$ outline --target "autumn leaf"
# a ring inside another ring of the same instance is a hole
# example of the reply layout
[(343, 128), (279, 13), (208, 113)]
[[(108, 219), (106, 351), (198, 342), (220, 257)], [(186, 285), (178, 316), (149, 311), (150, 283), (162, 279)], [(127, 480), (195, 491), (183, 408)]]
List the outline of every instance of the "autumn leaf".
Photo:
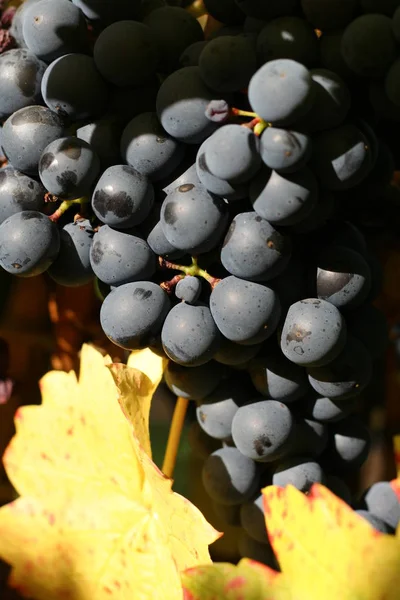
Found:
[(231, 600), (291, 600), (292, 596), (287, 588), (281, 574), (255, 561), (248, 559), (242, 559), (237, 566), (229, 563), (215, 563), (210, 566), (202, 566), (189, 569), (182, 575), (182, 581), (185, 592), (185, 600), (214, 600), (218, 599)]
[(397, 599), (400, 587), (400, 548), (399, 539), (394, 536), (381, 534), (324, 486), (314, 485), (310, 494), (306, 496), (293, 487), (279, 488), (271, 486), (263, 490), (265, 513), (269, 536), (281, 568), (297, 597), (310, 600), (325, 599), (358, 600)]
[[(171, 482), (157, 469), (145, 449), (149, 445), (147, 428), (151, 397), (162, 373), (162, 363), (148, 363), (158, 366), (148, 376), (128, 366), (110, 364), (110, 360), (89, 346), (83, 346), (79, 381), (74, 373), (50, 372), (41, 380), (42, 406), (25, 406), (18, 410), (15, 419), (17, 432), (3, 457), (7, 472), (21, 498), (0, 509), (0, 557), (13, 566), (9, 583), (25, 596), (39, 600), (182, 600), (180, 570), (210, 562), (208, 546), (216, 537), (216, 532), (191, 503), (171, 490)], [(143, 356), (131, 357), (130, 364), (140, 364)]]
[[(285, 488), (270, 486), (263, 490), (266, 521), (270, 540), (281, 568), (281, 573), (260, 565), (255, 571), (255, 562), (242, 560), (237, 567), (221, 564), (191, 569), (185, 572), (182, 577), (187, 600), (213, 600), (220, 597), (231, 600), (398, 600), (400, 585), (400, 537), (380, 534), (342, 501), (322, 485), (314, 485), (309, 494), (305, 495), (290, 485)], [(391, 484), (400, 497), (399, 479)]]
[[(151, 402), (154, 392), (162, 379), (162, 375), (167, 365), (167, 359), (158, 355), (147, 348), (143, 350), (138, 350), (131, 353), (128, 360), (127, 365), (130, 369), (121, 364), (116, 364), (110, 369), (119, 392), (119, 401), (122, 409), (127, 418), (133, 425), (135, 433), (144, 450), (145, 450), (151, 458), (151, 448), (149, 432), (149, 421)], [(135, 390), (134, 395), (131, 390)]]

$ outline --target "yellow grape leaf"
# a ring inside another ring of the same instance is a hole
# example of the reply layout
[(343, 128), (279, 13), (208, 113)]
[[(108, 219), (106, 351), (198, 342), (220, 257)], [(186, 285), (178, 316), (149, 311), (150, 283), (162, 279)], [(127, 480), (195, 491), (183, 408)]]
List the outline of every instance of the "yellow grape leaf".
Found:
[[(244, 558), (237, 566), (222, 563), (192, 568), (182, 574), (182, 581), (185, 592), (185, 600), (215, 600), (221, 598), (225, 600), (398, 600), (400, 587), (400, 529), (396, 536), (385, 535), (376, 531), (347, 505), (322, 485), (314, 485), (309, 494), (305, 495), (290, 485), (285, 488), (271, 486), (263, 489), (265, 516), (270, 540), (280, 565), (281, 573), (253, 561)], [(391, 483), (400, 500), (400, 479)]]
[[(265, 515), (269, 537), (283, 573), (293, 591), (293, 598), (312, 600), (376, 600), (398, 600), (400, 587), (400, 548), (399, 537), (381, 534), (324, 486), (315, 484), (307, 496), (291, 486), (280, 488), (273, 486), (263, 489)], [(393, 487), (397, 490), (395, 481)]]
[(140, 405), (149, 403), (148, 395), (162, 374), (153, 372), (153, 384), (146, 376), (126, 366), (112, 364), (91, 346), (83, 346), (79, 381), (73, 373), (50, 372), (41, 381), (42, 405), (22, 407), (16, 412), (15, 422), (17, 431), (4, 456), (5, 469), (21, 498), (0, 509), (0, 557), (13, 566), (9, 583), (24, 596), (40, 600), (182, 600), (181, 570), (210, 562), (208, 547), (218, 535), (192, 504), (171, 490), (171, 481), (163, 476), (144, 449), (146, 445), (146, 430), (126, 416), (139, 413), (145, 421), (146, 413)]
[(111, 371), (115, 383), (119, 391), (119, 399), (121, 407), (126, 417), (133, 425), (136, 434), (144, 450), (152, 457), (149, 430), (149, 420), (152, 397), (161, 380), (167, 364), (167, 359), (158, 355), (147, 348), (131, 352), (126, 365), (132, 369), (128, 370), (121, 364), (113, 364)]
[(215, 563), (211, 565), (195, 567), (182, 574), (182, 582), (185, 593), (185, 600), (214, 600), (218, 599), (231, 600), (295, 600), (287, 586), (284, 577), (279, 573), (255, 561), (248, 559), (242, 559), (237, 566), (227, 563)]

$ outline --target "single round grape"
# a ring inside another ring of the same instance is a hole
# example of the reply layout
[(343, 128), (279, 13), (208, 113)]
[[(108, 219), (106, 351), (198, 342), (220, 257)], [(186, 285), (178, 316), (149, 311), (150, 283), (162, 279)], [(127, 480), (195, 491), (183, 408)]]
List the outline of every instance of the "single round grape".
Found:
[(245, 530), (239, 532), (238, 545), (238, 549), (241, 557), (256, 561), (257, 563), (261, 563), (274, 570), (280, 570), (273, 550), (269, 543), (260, 543), (250, 536), (249, 536)]
[(163, 231), (168, 241), (177, 248), (193, 254), (208, 252), (218, 244), (224, 232), (227, 220), (227, 211), (225, 203), (209, 194), (203, 187), (192, 184), (185, 184), (180, 186), (167, 196), (162, 205), (160, 219)]
[(349, 332), (363, 344), (369, 353), (372, 359), (378, 359), (383, 355), (388, 345), (389, 339), (388, 324), (384, 313), (371, 304), (365, 304), (352, 313), (348, 325)]
[(140, 224), (148, 217), (154, 202), (154, 189), (147, 177), (130, 166), (122, 165), (114, 165), (104, 171), (97, 183), (92, 196), (92, 209), (99, 220), (112, 227), (127, 228)]
[(330, 303), (323, 300), (308, 298), (295, 303), (289, 309), (283, 327), (281, 335), (281, 349), (286, 357), (293, 362), (302, 366), (319, 366), (326, 365), (339, 355), (346, 343), (346, 324), (339, 310)]
[(323, 188), (333, 191), (340, 191), (353, 188), (367, 176), (372, 166), (371, 148), (369, 142), (360, 129), (351, 123), (346, 123), (336, 128), (317, 134), (313, 139), (313, 155), (311, 161), (311, 165)]
[(60, 249), (57, 258), (48, 269), (48, 273), (52, 279), (62, 286), (73, 287), (84, 285), (94, 278), (94, 274), (90, 262), (90, 250), (94, 233), (92, 226), (89, 220), (85, 219), (80, 219), (71, 223), (67, 223), (60, 231)]
[(248, 402), (249, 396), (248, 390), (242, 385), (240, 381), (234, 378), (229, 379), (221, 382), (213, 392), (197, 404), (196, 414), (199, 424), (206, 433), (211, 437), (222, 440), (229, 438), (231, 436), (232, 424), (233, 419), (239, 407)]
[(346, 84), (338, 74), (327, 69), (321, 68), (310, 70), (315, 89), (315, 99), (311, 110), (305, 115), (301, 121), (301, 125), (310, 133), (334, 128), (342, 124), (346, 118), (351, 106), (351, 94)]
[(355, 511), (357, 515), (358, 515), (368, 522), (376, 531), (386, 534), (393, 533), (393, 530), (390, 529), (386, 523), (376, 516), (369, 512), (365, 510), (360, 509)]
[(199, 148), (196, 158), (196, 171), (198, 180), (209, 192), (230, 202), (246, 198), (248, 195), (248, 183), (235, 184), (219, 178), (212, 174), (208, 166), (206, 156), (206, 150), (213, 136), (208, 137)]
[(102, 30), (96, 40), (93, 51), (93, 56), (96, 67), (106, 81), (119, 87), (132, 86), (138, 87), (148, 82), (155, 74), (159, 60), (155, 36), (147, 25), (136, 21), (122, 20), (114, 23)]
[(312, 396), (307, 399), (305, 406), (306, 412), (309, 416), (317, 421), (324, 423), (329, 423), (339, 421), (347, 417), (354, 409), (354, 403), (349, 399), (341, 400), (318, 396)]
[(353, 20), (346, 28), (343, 34), (341, 48), (343, 57), (348, 66), (358, 75), (364, 77), (380, 77), (385, 75), (388, 69), (396, 58), (397, 54), (396, 42), (392, 34), (391, 19), (385, 15), (371, 14), (360, 16)]
[(335, 30), (341, 28), (351, 21), (356, 10), (358, 0), (347, 0), (343, 1), (333, 0), (301, 0), (301, 8), (307, 20), (315, 27), (321, 30), (325, 33), (325, 30)]
[(295, 457), (293, 458), (288, 458), (278, 464), (274, 469), (272, 480), (273, 485), (285, 488), (288, 484), (293, 486), (302, 492), (308, 492), (314, 483), (324, 483), (324, 474), (320, 465), (316, 462), (303, 457)]
[(205, 151), (205, 158), (208, 168), (213, 175), (221, 179), (234, 183), (242, 183), (248, 181), (259, 169), (261, 165), (260, 147), (259, 140), (250, 129), (234, 124), (221, 126), (209, 139)]
[(261, 348), (261, 344), (257, 344), (249, 346), (244, 346), (231, 341), (221, 335), (220, 345), (213, 359), (222, 364), (233, 366), (239, 366), (247, 364), (258, 352)]
[(318, 259), (316, 270), (312, 272), (315, 284), (316, 294), (319, 298), (327, 301), (339, 308), (355, 308), (359, 306), (366, 300), (371, 288), (371, 273), (368, 264), (361, 255), (347, 248), (334, 245), (322, 252)]
[(312, 144), (310, 136), (300, 131), (283, 129), (274, 127), (268, 127), (263, 133), (260, 139), (260, 152), (262, 160), (266, 166), (277, 171), (287, 173), (298, 171), (307, 163), (311, 156), (312, 150)]
[(97, 120), (94, 120), (79, 127), (76, 132), (76, 136), (89, 144), (99, 157), (102, 171), (106, 170), (110, 166), (121, 164), (120, 145), (120, 130), (116, 120), (112, 117), (105, 117)]
[(38, 275), (46, 271), (56, 258), (60, 247), (60, 237), (56, 225), (43, 213), (35, 211), (22, 211), (8, 217), (0, 226), (0, 266), (8, 272), (21, 277), (29, 277)]
[(234, 276), (230, 276), (223, 279), (214, 287), (210, 297), (210, 309), (213, 317), (221, 333), (231, 341), (247, 345), (257, 344), (264, 341), (272, 335), (276, 329), (280, 316), (280, 306), (277, 294), (270, 288), (263, 284), (245, 281)]
[(93, 271), (100, 280), (111, 286), (120, 286), (132, 282), (146, 280), (154, 274), (156, 267), (155, 256), (146, 242), (133, 231), (119, 231), (104, 224), (94, 236), (90, 254), (90, 259)]
[(7, 51), (0, 55), (0, 86), (1, 90), (0, 103), (0, 119), (6, 118), (13, 113), (20, 109), (30, 105), (35, 105), (41, 101), (41, 81), (46, 68), (46, 64), (37, 58), (34, 54), (27, 50), (22, 48), (15, 48)]
[(208, 87), (219, 93), (226, 93), (237, 92), (246, 88), (251, 78), (257, 69), (257, 58), (254, 46), (249, 39), (243, 36), (226, 35), (210, 40), (200, 56), (199, 63), (200, 74), (203, 80)]
[(367, 458), (371, 442), (368, 430), (358, 417), (352, 416), (332, 426), (332, 437), (327, 457), (328, 462), (330, 467), (341, 473), (350, 470), (358, 470)]
[(279, 173), (265, 168), (254, 178), (250, 185), (250, 199), (254, 209), (259, 216), (276, 225), (286, 226), (295, 224), (300, 222), (309, 215), (317, 204), (318, 196), (318, 184), (312, 171), (305, 167), (294, 173)]
[(289, 408), (283, 403), (272, 400), (259, 400), (238, 408), (232, 422), (232, 437), (235, 444), (242, 454), (253, 460), (263, 462), (270, 462), (285, 455), (290, 449), (294, 427), (294, 418)]
[(263, 495), (259, 494), (254, 498), (252, 500), (242, 504), (240, 511), (240, 524), (248, 535), (259, 543), (266, 544), (268, 543), (268, 536), (266, 528), (263, 500)]
[(47, 107), (61, 116), (66, 116), (73, 120), (79, 120), (102, 115), (106, 111), (108, 100), (108, 87), (97, 70), (93, 58), (83, 54), (73, 53), (64, 55), (50, 63), (43, 76), (41, 90), (44, 101)]
[(268, 281), (283, 272), (290, 260), (292, 247), (290, 238), (277, 231), (269, 222), (262, 218), (255, 212), (239, 213), (233, 220), (224, 240), (220, 256), (222, 264), (228, 272), (240, 278), (252, 281)]
[(397, 529), (400, 519), (400, 505), (398, 497), (390, 482), (384, 481), (373, 484), (364, 494), (361, 502), (361, 506), (380, 519), (385, 523), (394, 531)]
[(42, 182), (46, 189), (53, 195), (66, 199), (75, 199), (87, 195), (90, 191), (92, 185), (98, 176), (100, 169), (100, 162), (98, 157), (89, 144), (79, 138), (73, 136), (58, 139), (52, 142), (45, 148), (40, 158), (39, 165), (39, 175)]
[(179, 59), (183, 51), (191, 44), (195, 42), (204, 40), (204, 34), (201, 26), (195, 17), (186, 10), (180, 7), (174, 6), (165, 6), (151, 12), (144, 20), (144, 24), (149, 27), (154, 36), (158, 51), (160, 61), (159, 65), (162, 72), (169, 73), (175, 70), (179, 65)]
[(207, 459), (204, 464), (202, 474), (202, 479), (204, 487), (208, 495), (214, 500), (223, 504), (232, 505), (240, 504), (252, 496), (256, 489), (259, 479), (259, 474), (257, 466), (253, 461), (239, 452), (237, 448), (225, 447), (214, 452)]
[(62, 137), (64, 133), (64, 125), (59, 116), (47, 108), (40, 106), (28, 106), (17, 111), (10, 116), (5, 122), (2, 129), (2, 148), (9, 162), (14, 168), (31, 175), (37, 175), (39, 161), (42, 154), (47, 145), (53, 141)]
[(179, 303), (171, 309), (164, 322), (161, 334), (161, 338), (164, 351), (173, 361), (185, 366), (199, 366), (211, 360), (218, 346), (220, 334), (218, 329), (207, 306), (199, 305), (193, 306), (186, 303)]
[(285, 403), (290, 403), (304, 396), (307, 392), (309, 387), (305, 371), (285, 358), (278, 347), (274, 347), (268, 349), (266, 353), (258, 356), (250, 362), (248, 369), (254, 386), (260, 394), (266, 398), (276, 400)]
[(251, 78), (248, 90), (248, 97), (252, 108), (261, 118), (275, 126), (292, 124), (311, 107), (315, 92), (312, 79), (307, 69), (301, 63), (288, 59), (277, 59), (264, 64)]
[(202, 285), (200, 279), (196, 277), (192, 276), (186, 276), (177, 283), (175, 291), (176, 297), (180, 299), (189, 304), (194, 304), (198, 299), (201, 293), (202, 289)]
[(124, 160), (131, 166), (141, 173), (147, 176), (153, 181), (158, 181), (169, 176), (183, 160), (185, 152), (183, 145), (166, 133), (161, 125), (155, 112), (146, 112), (135, 117), (126, 125), (121, 138), (121, 154)]
[(34, 179), (17, 170), (10, 166), (0, 169), (0, 223), (12, 215), (22, 211), (36, 211), (43, 212), (45, 207), (44, 196), (46, 192), (42, 185)]
[(203, 399), (213, 392), (221, 380), (223, 373), (220, 365), (212, 361), (198, 367), (193, 367), (189, 369), (170, 360), (164, 373), (165, 381), (168, 387), (176, 396), (199, 401)]
[(309, 381), (311, 385), (318, 394), (333, 399), (342, 399), (351, 398), (357, 395), (367, 386), (371, 379), (372, 373), (372, 361), (370, 356), (362, 343), (352, 336), (348, 336), (346, 344), (341, 354), (327, 365), (320, 367), (310, 367), (307, 369)]
[(101, 307), (100, 314), (100, 322), (105, 335), (117, 346), (130, 350), (148, 347), (161, 331), (164, 320), (170, 309), (170, 301), (167, 294), (155, 283), (148, 281), (140, 281), (119, 286), (106, 297)]
[(304, 19), (294, 16), (275, 19), (266, 24), (257, 37), (257, 50), (260, 63), (265, 63), (269, 61), (283, 58), (294, 60), (308, 67), (313, 67), (318, 61), (318, 38), (312, 26)]
[(31, 52), (44, 61), (50, 62), (68, 53), (85, 51), (87, 46), (88, 38), (86, 22), (82, 11), (68, 0), (58, 0), (54, 2), (50, 0), (39, 0), (25, 9), (22, 21), (22, 31), (25, 44)]
[(157, 115), (164, 129), (174, 138), (189, 144), (200, 144), (216, 129), (217, 125), (209, 120), (205, 114), (208, 104), (214, 97), (212, 92), (206, 87), (201, 77), (199, 67), (185, 67), (174, 72), (164, 80), (158, 92), (156, 104)]

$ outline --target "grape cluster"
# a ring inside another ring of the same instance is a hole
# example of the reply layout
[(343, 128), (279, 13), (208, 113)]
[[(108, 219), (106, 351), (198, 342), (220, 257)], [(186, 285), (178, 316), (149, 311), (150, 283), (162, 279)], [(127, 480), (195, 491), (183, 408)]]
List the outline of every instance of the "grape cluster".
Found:
[(369, 435), (358, 413), (363, 392), (370, 383), (376, 361), (384, 354), (387, 342), (386, 320), (373, 303), (380, 291), (381, 273), (364, 231), (370, 215), (382, 201), (400, 159), (395, 134), (400, 118), (400, 1), (366, 0), (204, 0), (208, 13), (223, 25), (206, 37), (197, 19), (181, 6), (171, 6), (163, 0), (26, 0), (16, 13), (10, 30), (18, 46), (0, 55), (0, 87), (1, 147), (5, 158), (0, 173), (0, 266), (20, 278), (45, 273), (58, 284), (77, 287), (93, 281), (102, 299), (100, 323), (109, 340), (127, 350), (150, 347), (169, 358), (164, 380), (174, 394), (197, 402), (198, 432), (207, 436), (211, 447), (203, 468), (203, 482), (218, 515), (243, 528), (239, 542), (239, 553), (275, 565), (263, 522), (261, 488), (267, 484), (292, 485), (306, 493), (314, 482), (324, 483), (381, 531), (393, 531), (399, 519), (399, 506), (388, 483), (382, 482), (372, 487), (357, 506), (342, 479), (361, 467), (368, 454)]

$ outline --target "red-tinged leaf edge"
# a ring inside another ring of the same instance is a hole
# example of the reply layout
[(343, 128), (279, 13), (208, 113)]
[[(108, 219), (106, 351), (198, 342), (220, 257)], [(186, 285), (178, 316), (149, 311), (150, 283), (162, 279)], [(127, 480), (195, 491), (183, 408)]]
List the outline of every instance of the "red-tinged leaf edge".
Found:
[[(183, 600), (223, 600), (228, 593), (230, 600), (244, 600), (248, 597), (253, 599), (256, 590), (258, 600), (271, 600), (273, 596), (268, 594), (273, 592), (273, 587), (277, 582), (277, 578), (281, 577), (282, 573), (278, 572), (263, 564), (251, 559), (243, 558), (236, 566), (230, 563), (215, 563), (211, 565), (195, 567), (187, 570), (182, 574)], [(250, 583), (252, 590), (248, 587)]]
[(390, 484), (392, 488), (396, 494), (400, 503), (400, 479), (395, 479), (390, 482)]

